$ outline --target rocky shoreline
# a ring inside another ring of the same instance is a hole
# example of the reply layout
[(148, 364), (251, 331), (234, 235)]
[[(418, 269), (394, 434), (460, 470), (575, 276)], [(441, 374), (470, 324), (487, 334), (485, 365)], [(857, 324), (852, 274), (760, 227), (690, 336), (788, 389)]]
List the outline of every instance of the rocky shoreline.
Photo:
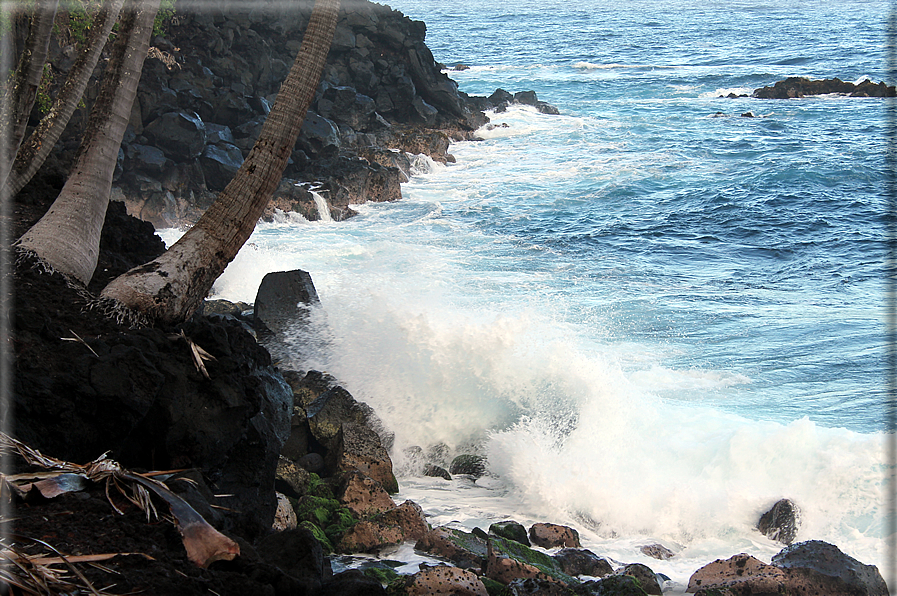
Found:
[[(116, 276), (165, 250), (153, 228), (189, 225), (213, 199), (247, 153), (293, 55), (308, 13), (270, 11), (179, 13), (147, 64), (125, 143), (101, 243), (100, 265), (87, 290), (22, 259), (14, 267), (15, 438), (49, 456), (84, 465), (104, 453), (135, 474), (156, 471), (171, 491), (236, 544), (213, 552), (198, 564), (184, 549), (185, 526), (156, 519), (106, 484), (89, 482), (48, 495), (31, 475), (39, 468), (11, 456), (18, 487), (12, 524), (19, 554), (112, 555), (99, 566), (78, 562), (79, 578), (64, 560), (46, 564), (64, 575), (72, 594), (111, 586), (111, 593), (198, 594), (662, 594), (665, 579), (643, 564), (613, 561), (582, 548), (575, 528), (544, 522), (525, 528), (511, 520), (469, 532), (429, 525), (422, 504), (392, 500), (399, 488), (389, 454), (392, 439), (372, 409), (354, 398), (333, 378), (319, 371), (286, 370), (274, 363), (284, 325), (302, 318), (296, 302), (313, 307), (317, 299), (311, 278), (303, 272), (284, 272), (267, 277), (253, 306), (212, 300), (186, 324), (170, 329), (129, 329), (106, 316), (92, 294)], [(308, 219), (351, 217), (354, 203), (399, 199), (415, 155), (446, 162), (451, 141), (471, 140), (488, 120), (483, 112), (518, 102), (552, 115), (558, 111), (529, 92), (496, 91), (489, 98), (461, 94), (424, 44), (426, 26), (384, 6), (359, 1), (344, 8), (321, 87), (284, 178), (265, 217), (293, 211)], [(687, 589), (698, 594), (888, 594), (879, 572), (818, 541), (795, 543), (800, 516), (794, 503), (781, 502), (758, 522), (758, 531), (787, 547), (767, 565), (743, 553), (696, 570)], [(61, 186), (87, 115), (83, 109), (44, 172), (16, 197), (13, 233), (16, 238), (45, 211)], [(375, 552), (406, 543), (444, 564), (426, 566), (414, 575), (398, 576), (391, 561), (367, 561), (362, 568), (333, 573), (336, 556)], [(421, 474), (446, 478), (483, 475), (486, 463), (474, 453), (448, 460), (421, 446)], [(676, 555), (658, 543), (641, 548), (643, 554), (660, 560)], [(59, 45), (54, 62), (64, 73), (67, 49)], [(164, 516), (172, 501), (154, 499)], [(327, 202), (323, 215), (312, 191)]]

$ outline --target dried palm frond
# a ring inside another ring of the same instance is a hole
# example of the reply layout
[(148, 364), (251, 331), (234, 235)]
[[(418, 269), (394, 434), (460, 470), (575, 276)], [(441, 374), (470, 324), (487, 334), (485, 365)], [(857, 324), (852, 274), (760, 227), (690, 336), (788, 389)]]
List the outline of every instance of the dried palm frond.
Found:
[[(46, 456), (5, 434), (0, 432), (0, 454), (19, 454), (28, 464), (55, 470), (55, 474), (39, 475), (43, 480), (34, 483), (35, 474), (21, 474), (14, 476), (0, 476), (4, 485), (10, 486), (21, 495), (27, 494), (33, 487), (37, 487), (45, 497), (50, 494), (56, 495), (71, 491), (65, 488), (75, 486), (70, 477), (78, 476), (93, 482), (105, 481), (106, 498), (118, 513), (123, 513), (113, 502), (108, 490), (112, 485), (133, 504), (146, 513), (148, 522), (159, 516), (149, 494), (149, 490), (168, 503), (173, 520), (181, 535), (190, 560), (199, 567), (205, 567), (217, 560), (231, 560), (240, 553), (239, 546), (210, 525), (185, 501), (173, 492), (162, 482), (152, 477), (160, 473), (139, 474), (125, 469), (104, 454), (88, 464), (80, 465)], [(45, 482), (43, 490), (37, 485)]]

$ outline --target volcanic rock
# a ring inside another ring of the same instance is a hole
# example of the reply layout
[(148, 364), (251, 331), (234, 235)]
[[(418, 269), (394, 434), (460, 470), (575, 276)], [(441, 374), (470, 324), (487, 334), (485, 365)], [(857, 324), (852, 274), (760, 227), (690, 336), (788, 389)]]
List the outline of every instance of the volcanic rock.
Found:
[(489, 528), (489, 533), (511, 540), (518, 542), (526, 546), (530, 546), (530, 542), (527, 536), (527, 531), (523, 525), (511, 520), (491, 524)]
[(413, 575), (406, 585), (406, 593), (410, 596), (487, 596), (488, 593), (485, 586), (478, 576), (472, 572), (454, 567), (441, 565), (432, 567), (428, 567)]
[(438, 527), (430, 531), (416, 543), (415, 548), (442, 557), (451, 561), (459, 567), (467, 569), (482, 569), (487, 557), (487, 541), (473, 534), (453, 528), (445, 527)]
[(554, 553), (553, 557), (557, 562), (564, 573), (573, 576), (586, 575), (594, 577), (602, 577), (613, 573), (613, 568), (606, 558), (598, 556), (588, 549), (566, 548)]
[(801, 520), (800, 510), (794, 502), (788, 499), (782, 499), (774, 504), (772, 508), (761, 516), (758, 523), (758, 530), (769, 539), (788, 545), (792, 543), (798, 532)]
[(529, 529), (529, 536), (532, 544), (545, 548), (552, 548), (560, 546), (577, 548), (581, 546), (578, 533), (576, 530), (570, 527), (556, 524), (544, 523), (536, 523)]

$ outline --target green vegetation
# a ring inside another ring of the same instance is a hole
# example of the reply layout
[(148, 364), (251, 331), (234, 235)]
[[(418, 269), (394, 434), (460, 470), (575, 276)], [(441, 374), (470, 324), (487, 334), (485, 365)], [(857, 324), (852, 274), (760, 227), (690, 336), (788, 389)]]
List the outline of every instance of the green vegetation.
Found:
[(546, 575), (569, 585), (575, 585), (581, 583), (579, 580), (562, 572), (556, 561), (550, 556), (542, 552), (531, 549), (515, 541), (495, 536), (490, 537), (493, 550), (520, 562), (533, 566)]
[[(334, 546), (345, 532), (357, 523), (357, 520), (348, 509), (344, 507), (335, 499), (307, 494), (297, 500), (293, 499), (290, 500), (301, 526), (310, 530), (328, 553), (335, 550)], [(319, 482), (318, 487), (324, 487), (328, 493), (330, 488), (322, 483), (316, 475), (312, 474)]]
[(54, 76), (52, 66), (47, 62), (43, 67), (43, 74), (35, 96), (35, 103), (42, 114), (47, 114), (50, 110), (54, 101), (49, 92), (54, 80)]

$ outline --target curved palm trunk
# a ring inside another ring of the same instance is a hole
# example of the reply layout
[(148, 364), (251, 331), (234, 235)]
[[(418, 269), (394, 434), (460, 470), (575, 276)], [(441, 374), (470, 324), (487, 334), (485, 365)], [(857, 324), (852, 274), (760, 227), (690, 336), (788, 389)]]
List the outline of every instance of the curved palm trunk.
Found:
[(37, 127), (19, 149), (1, 194), (8, 196), (14, 196), (27, 184), (43, 164), (64, 131), (86, 88), (114, 24), (125, 0), (106, 0), (94, 20), (84, 46), (71, 69), (50, 110), (42, 119)]
[(35, 2), (34, 11), (30, 25), (30, 30), (4, 104), (0, 120), (0, 137), (6, 145), (3, 162), (0, 166), (0, 184), (4, 183), (10, 170), (10, 162), (15, 155), (24, 136), (25, 129), (33, 106), (43, 73), (43, 68), (46, 61), (50, 39), (58, 5), (58, 0), (45, 0)]
[(55, 270), (87, 284), (96, 268), (100, 236), (110, 195), (113, 175), (122, 138), (128, 123), (132, 104), (135, 96), (160, 0), (130, 0), (105, 73), (101, 89), (90, 115), (86, 134), (71, 172), (59, 196), (44, 216), (16, 242), (16, 249), (35, 253), (43, 262)]
[(217, 279), (251, 234), (280, 179), (317, 88), (335, 30), (340, 0), (316, 0), (309, 24), (296, 59), (280, 91), (255, 144), (238, 172), (212, 205), (189, 231), (163, 255), (148, 264), (135, 268), (112, 281), (102, 292), (102, 297), (111, 299), (128, 308), (138, 311), (157, 323), (172, 324), (181, 322), (192, 315)]

